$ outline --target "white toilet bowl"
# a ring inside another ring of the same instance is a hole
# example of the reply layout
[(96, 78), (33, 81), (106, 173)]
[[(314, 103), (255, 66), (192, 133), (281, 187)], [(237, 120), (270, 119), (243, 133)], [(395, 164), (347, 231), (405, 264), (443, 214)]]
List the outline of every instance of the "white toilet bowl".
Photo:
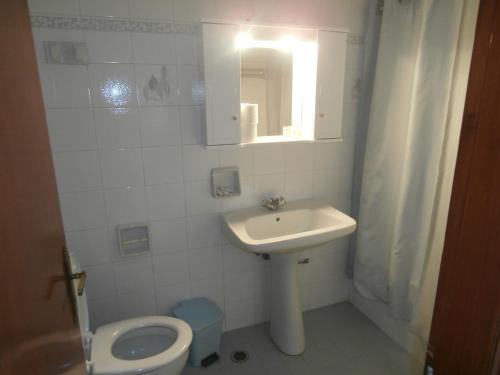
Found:
[[(89, 374), (98, 375), (137, 375), (141, 374), (164, 375), (179, 375), (186, 364), (192, 339), (192, 330), (188, 324), (177, 318), (162, 316), (146, 316), (119, 321), (98, 327), (94, 335), (89, 329), (88, 307), (85, 291), (80, 296), (76, 292), (78, 280), (73, 282), (77, 304), (79, 321), (83, 344), (87, 357), (87, 370)], [(70, 260), (73, 273), (81, 272), (81, 268), (73, 254), (70, 254)]]
[(99, 327), (92, 337), (92, 341), (89, 365), (92, 374), (99, 375), (155, 374), (162, 375), (179, 375), (187, 361), (192, 335), (190, 327), (183, 321), (175, 318), (162, 316), (145, 316), (137, 318), (120, 321)]

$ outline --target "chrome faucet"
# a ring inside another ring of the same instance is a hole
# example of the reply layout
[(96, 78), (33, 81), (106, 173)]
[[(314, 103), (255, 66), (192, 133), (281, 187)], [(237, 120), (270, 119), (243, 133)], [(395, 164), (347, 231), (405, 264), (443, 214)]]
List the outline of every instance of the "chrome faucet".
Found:
[(284, 197), (280, 196), (281, 197), (274, 197), (268, 198), (262, 201), (262, 207), (264, 207), (271, 211), (275, 211), (286, 204), (286, 201)]

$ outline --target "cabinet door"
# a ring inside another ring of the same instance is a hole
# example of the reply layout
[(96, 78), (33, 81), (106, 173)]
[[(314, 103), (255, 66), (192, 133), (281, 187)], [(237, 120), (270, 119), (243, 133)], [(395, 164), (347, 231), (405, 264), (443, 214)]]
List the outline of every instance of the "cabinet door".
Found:
[(345, 70), (346, 48), (347, 34), (343, 32), (333, 32), (318, 30), (318, 65), (317, 74), (316, 99), (315, 138), (320, 139), (341, 138), (344, 81)]
[(203, 46), (206, 95), (206, 145), (239, 144), (241, 139), (240, 120), (240, 53), (236, 46), (236, 39), (239, 29), (238, 25), (212, 24), (203, 24)]

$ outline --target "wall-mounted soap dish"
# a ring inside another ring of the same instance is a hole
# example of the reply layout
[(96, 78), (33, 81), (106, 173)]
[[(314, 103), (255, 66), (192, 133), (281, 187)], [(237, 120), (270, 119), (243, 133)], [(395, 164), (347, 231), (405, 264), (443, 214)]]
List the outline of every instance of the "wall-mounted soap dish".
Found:
[(150, 251), (151, 247), (150, 239), (149, 224), (142, 223), (140, 224), (129, 224), (117, 226), (118, 247), (122, 256), (130, 256), (139, 255)]
[(240, 182), (239, 171), (238, 167), (225, 167), (223, 168), (218, 168), (212, 169), (211, 175), (212, 185), (212, 193), (215, 198), (225, 198), (230, 197), (237, 196), (241, 195), (241, 189)]

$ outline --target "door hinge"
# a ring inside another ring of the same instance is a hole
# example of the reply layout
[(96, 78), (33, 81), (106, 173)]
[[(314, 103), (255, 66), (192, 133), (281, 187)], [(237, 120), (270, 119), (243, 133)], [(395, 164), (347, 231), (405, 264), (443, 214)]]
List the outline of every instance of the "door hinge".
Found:
[(489, 43), (489, 48), (491, 49), (493, 44), (494, 36), (494, 34), (492, 33), (490, 34)]

